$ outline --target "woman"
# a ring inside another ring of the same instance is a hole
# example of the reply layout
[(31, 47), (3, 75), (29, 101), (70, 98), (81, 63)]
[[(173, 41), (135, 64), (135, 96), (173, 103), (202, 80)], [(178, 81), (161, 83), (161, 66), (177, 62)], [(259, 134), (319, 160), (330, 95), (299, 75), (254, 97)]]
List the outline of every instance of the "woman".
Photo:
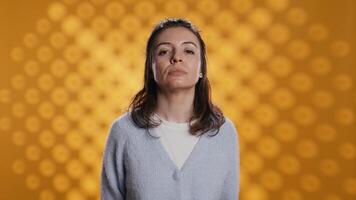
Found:
[(238, 200), (239, 188), (239, 149), (237, 131), (231, 120), (224, 116), (219, 108), (212, 104), (210, 98), (210, 87), (207, 75), (206, 52), (204, 43), (199, 32), (188, 20), (172, 18), (163, 21), (156, 26), (151, 34), (147, 43), (144, 82), (144, 88), (138, 92), (131, 103), (128, 111), (113, 122), (107, 141), (104, 155), (101, 182), (101, 195), (103, 200), (172, 200), (176, 199), (193, 200)]

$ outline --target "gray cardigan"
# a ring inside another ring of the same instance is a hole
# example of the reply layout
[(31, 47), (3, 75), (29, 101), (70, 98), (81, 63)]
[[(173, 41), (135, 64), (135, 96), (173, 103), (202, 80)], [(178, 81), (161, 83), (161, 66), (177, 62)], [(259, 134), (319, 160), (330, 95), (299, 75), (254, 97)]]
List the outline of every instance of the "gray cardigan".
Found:
[[(215, 200), (237, 200), (239, 195), (240, 186), (239, 181), (239, 165), (240, 161), (238, 137), (236, 128), (230, 119), (225, 116), (225, 123), (221, 126), (218, 134), (213, 137), (209, 137), (206, 133), (200, 137), (193, 150), (183, 165), (179, 170), (160, 141), (158, 136), (152, 134), (152, 128), (149, 133), (143, 129), (136, 127), (133, 123), (129, 113), (127, 112), (118, 118), (112, 123), (106, 143), (103, 159), (101, 174), (101, 199), (104, 200)], [(215, 133), (210, 130), (210, 134)]]

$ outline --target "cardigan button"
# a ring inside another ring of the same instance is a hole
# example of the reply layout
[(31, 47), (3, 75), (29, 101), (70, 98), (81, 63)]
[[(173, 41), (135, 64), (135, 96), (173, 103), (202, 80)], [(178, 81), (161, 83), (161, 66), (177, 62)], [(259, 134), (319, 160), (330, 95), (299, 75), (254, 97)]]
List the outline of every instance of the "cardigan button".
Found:
[(179, 171), (175, 171), (173, 175), (174, 180), (180, 180), (181, 174)]

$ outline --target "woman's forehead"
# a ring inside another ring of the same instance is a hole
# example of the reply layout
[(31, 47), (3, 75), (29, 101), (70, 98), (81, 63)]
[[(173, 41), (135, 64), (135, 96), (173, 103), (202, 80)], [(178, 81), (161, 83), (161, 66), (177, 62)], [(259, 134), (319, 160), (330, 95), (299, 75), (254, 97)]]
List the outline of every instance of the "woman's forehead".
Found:
[(194, 43), (197, 47), (199, 44), (197, 37), (188, 29), (183, 27), (170, 27), (172, 28), (168, 28), (160, 33), (157, 38), (156, 41), (155, 46), (156, 46), (161, 43), (163, 44), (176, 43), (183, 44), (187, 44), (191, 43), (193, 45)]

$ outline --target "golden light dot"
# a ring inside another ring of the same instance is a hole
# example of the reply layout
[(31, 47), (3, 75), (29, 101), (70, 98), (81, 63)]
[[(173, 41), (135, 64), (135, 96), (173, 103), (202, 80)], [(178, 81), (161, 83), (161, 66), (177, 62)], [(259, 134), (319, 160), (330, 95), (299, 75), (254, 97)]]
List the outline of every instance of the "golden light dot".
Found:
[(65, 114), (67, 118), (68, 116), (68, 119), (73, 120), (79, 120), (84, 113), (84, 109), (82, 105), (76, 102), (70, 102), (65, 108)]
[(273, 57), (272, 57), (270, 62), (268, 63), (268, 67), (274, 75), (278, 76), (279, 77), (284, 77), (290, 75), (293, 70), (293, 65), (291, 61), (287, 57), (279, 56), (275, 56)]
[(315, 129), (315, 134), (316, 138), (320, 140), (321, 141), (325, 142), (329, 142), (333, 141), (336, 137), (336, 131), (334, 127), (328, 124), (318, 124)]
[(293, 190), (289, 189), (282, 192), (282, 194), (281, 198), (283, 198), (280, 200), (302, 200), (304, 199), (301, 192), (300, 192), (296, 190)]
[(15, 160), (12, 165), (12, 171), (17, 174), (23, 174), (26, 168), (25, 162), (22, 160)]
[(52, 103), (50, 102), (41, 102), (38, 108), (38, 112), (40, 117), (42, 117), (44, 119), (51, 119), (54, 115), (56, 110)]
[(301, 125), (307, 126), (310, 125), (316, 121), (317, 117), (314, 110), (310, 107), (305, 105), (301, 105), (296, 107), (295, 108), (293, 112), (293, 117), (296, 122)]
[(187, 6), (184, 1), (168, 1), (165, 3), (164, 10), (168, 13), (170, 13), (170, 15), (175, 16), (180, 16), (184, 15), (187, 11)]
[(247, 88), (241, 88), (239, 93), (237, 93), (235, 97), (236, 97), (234, 102), (235, 102), (241, 106), (242, 107), (241, 109), (247, 110), (252, 109), (258, 104), (259, 100), (257, 94), (253, 91)]
[(320, 162), (319, 167), (321, 171), (324, 175), (330, 176), (334, 176), (338, 174), (340, 169), (338, 164), (334, 159), (326, 158), (328, 159), (324, 159)]
[(241, 23), (239, 26), (239, 28), (232, 30), (232, 34), (231, 39), (234, 41), (236, 41), (236, 44), (245, 48), (248, 48), (256, 38), (257, 36), (255, 35), (257, 35), (255, 31), (249, 24), (245, 24), (241, 22)]
[(64, 192), (68, 190), (71, 184), (70, 179), (69, 181), (68, 177), (63, 174), (56, 174), (53, 179), (53, 186), (56, 191), (60, 192)]
[(250, 151), (246, 152), (245, 151), (243, 158), (244, 162), (241, 163), (243, 168), (247, 171), (252, 174), (256, 174), (260, 172), (261, 172), (262, 169), (264, 165), (263, 159), (257, 153)]
[(313, 81), (311, 77), (307, 74), (302, 72), (295, 72), (290, 79), (290, 83), (291, 87), (297, 91), (302, 92), (306, 92), (311, 90), (313, 86)]
[(54, 160), (59, 163), (63, 163), (67, 161), (70, 158), (71, 154), (71, 153), (67, 146), (62, 144), (57, 144), (52, 150), (52, 155)]
[(99, 127), (97, 122), (95, 118), (91, 117), (86, 117), (86, 118), (81, 120), (79, 123), (79, 127), (81, 131), (85, 134), (90, 137), (93, 137), (93, 133), (94, 134), (99, 131), (100, 131), (100, 127)]
[(40, 68), (38, 62), (33, 60), (31, 60), (27, 62), (26, 63), (24, 66), (24, 69), (25, 73), (29, 76), (34, 76), (38, 75), (39, 71), (40, 73)]
[(69, 73), (66, 77), (64, 81), (65, 87), (70, 91), (75, 92), (79, 90), (79, 89), (83, 87), (83, 81), (82, 79), (78, 74), (74, 73)]
[(22, 131), (17, 131), (13, 133), (12, 136), (12, 140), (15, 145), (19, 146), (23, 146), (25, 144), (26, 140), (26, 134)]
[(66, 73), (67, 75), (68, 69), (68, 65), (65, 61), (58, 59), (57, 59), (51, 64), (50, 69), (51, 67), (51, 72), (54, 76), (59, 77), (63, 77)]
[(96, 92), (88, 88), (87, 89), (83, 88), (80, 94), (78, 94), (78, 98), (81, 103), (86, 106), (89, 106), (94, 105), (95, 102), (98, 102), (97, 97), (95, 93)]
[(43, 46), (39, 48), (37, 52), (37, 57), (39, 61), (46, 63), (50, 61), (53, 57), (54, 56), (52, 51), (50, 47), (46, 46)]
[(310, 64), (309, 64), (313, 72), (318, 75), (324, 75), (328, 73), (331, 69), (332, 68), (331, 63), (327, 58), (321, 57), (316, 57), (311, 60)]
[(37, 116), (29, 116), (25, 121), (25, 127), (27, 131), (34, 133), (34, 132), (38, 132), (40, 130), (41, 126), (41, 122)]
[(136, 16), (132, 15), (124, 15), (126, 16), (122, 18), (119, 24), (119, 27), (124, 31), (128, 33), (133, 33), (139, 29), (141, 25), (140, 21), (139, 20)]
[(77, 9), (77, 15), (82, 19), (87, 20), (91, 18), (92, 18), (95, 13), (95, 8), (91, 3), (87, 2), (84, 2), (80, 4), (79, 5)]
[(347, 56), (350, 52), (351, 47), (350, 46), (346, 41), (337, 40), (339, 41), (335, 41), (331, 43), (330, 49), (332, 54), (336, 56), (341, 57)]
[(64, 2), (68, 5), (72, 5), (78, 2), (78, 0), (63, 0), (63, 2)]
[(71, 149), (76, 150), (80, 149), (82, 145), (83, 145), (85, 141), (83, 137), (84, 136), (81, 136), (79, 132), (75, 131), (70, 131), (69, 133), (65, 135), (65, 139), (66, 143)]
[(274, 135), (280, 140), (285, 142), (289, 142), (293, 141), (297, 138), (298, 134), (298, 130), (296, 126), (292, 123), (288, 121), (282, 120), (283, 121), (279, 121), (275, 126), (274, 131)]
[(263, 40), (259, 39), (261, 40), (256, 40), (252, 45), (252, 47), (250, 47), (251, 55), (256, 58), (256, 60), (260, 62), (264, 62), (268, 60), (272, 57), (273, 53), (273, 49), (269, 43), (267, 41)]
[(273, 91), (271, 96), (271, 100), (275, 106), (283, 110), (288, 109), (295, 105), (296, 101), (295, 97), (292, 92), (288, 89), (284, 88), (278, 88)]
[(55, 132), (59, 134), (63, 134), (67, 132), (70, 127), (70, 124), (67, 118), (61, 115), (57, 115), (52, 121), (52, 128)]
[(274, 191), (282, 188), (283, 180), (281, 176), (278, 172), (271, 170), (266, 170), (259, 176), (260, 181), (262, 184), (266, 189)]
[(286, 154), (284, 154), (280, 156), (277, 161), (277, 165), (280, 171), (288, 175), (293, 175), (298, 173), (299, 171), (300, 173), (301, 163), (295, 156)]
[(84, 195), (83, 194), (82, 192), (76, 189), (73, 189), (69, 190), (66, 194), (66, 199), (69, 200), (84, 200), (88, 198)]
[(27, 103), (31, 104), (35, 104), (39, 103), (40, 99), (40, 94), (38, 89), (36, 88), (30, 88), (25, 92), (24, 96), (26, 100)]
[(24, 37), (23, 41), (25, 46), (29, 48), (31, 48), (36, 47), (39, 42), (38, 36), (36, 34), (32, 33), (27, 33)]
[(86, 146), (81, 148), (79, 153), (79, 157), (82, 162), (86, 164), (91, 165), (94, 163), (99, 161), (100, 159), (97, 151), (92, 147), (88, 145)]
[(256, 184), (252, 184), (248, 187), (246, 188), (244, 194), (241, 195), (242, 199), (253, 200), (267, 200), (269, 195), (268, 194), (266, 190), (261, 186)]
[[(119, 18), (122, 17), (125, 12), (125, 6), (120, 2), (109, 2), (105, 8), (105, 15), (109, 17), (109, 18), (114, 20)], [(141, 1), (134, 5), (136, 5), (136, 10), (142, 3), (142, 1)]]
[(54, 85), (54, 80), (51, 74), (45, 73), (44, 73), (40, 75), (37, 80), (37, 84), (40, 89), (46, 91), (50, 90)]
[(86, 172), (85, 167), (82, 162), (76, 159), (73, 159), (68, 162), (66, 162), (66, 167), (65, 165), (66, 172), (71, 178), (78, 179), (82, 178)]
[[(76, 46), (74, 46), (78, 52), (80, 48), (83, 49), (89, 49), (95, 46), (98, 42), (96, 33), (95, 33), (91, 30), (84, 30), (77, 34), (76, 41)], [(118, 43), (105, 41), (105, 43), (106, 43), (113, 46), (122, 44), (124, 43), (120, 42)], [(82, 58), (77, 60), (74, 62), (80, 62), (83, 60), (83, 56), (81, 51), (80, 54), (74, 54), (76, 55), (80, 55), (81, 57)], [(114, 30), (110, 30), (109, 33), (106, 34), (106, 36), (111, 34), (113, 31)], [(75, 58), (75, 56), (70, 56), (69, 59), (71, 59)], [(71, 60), (72, 62), (75, 60)], [(107, 39), (106, 37), (105, 39)], [(68, 58), (67, 59), (68, 61)]]
[[(146, 18), (155, 14), (156, 8), (153, 2), (149, 1), (138, 1), (134, 6), (134, 12), (136, 16), (138, 16), (143, 19), (147, 19)], [(122, 10), (120, 10), (121, 12), (119, 14), (121, 13), (122, 15)], [(199, 1), (198, 3), (200, 3)]]
[(321, 41), (327, 39), (328, 35), (329, 34), (327, 29), (324, 25), (320, 24), (312, 24), (308, 29), (308, 33), (310, 37), (310, 38), (316, 41)]
[(296, 150), (299, 156), (303, 157), (304, 158), (313, 158), (317, 156), (319, 152), (317, 144), (312, 140), (308, 139), (302, 139), (297, 143), (296, 148)]
[(67, 38), (64, 36), (62, 32), (56, 32), (51, 35), (49, 41), (50, 39), (50, 44), (54, 47), (58, 49), (62, 48), (63, 47), (67, 44)]
[[(231, 29), (227, 28), (230, 26), (230, 27), (235, 25), (233, 24), (236, 24), (236, 16), (234, 12), (227, 9), (222, 9), (211, 19), (213, 19), (213, 23), (217, 29), (218, 27), (219, 29), (219, 30), (228, 34), (230, 34)], [(200, 23), (204, 23), (204, 19), (203, 21)]]
[(39, 171), (41, 175), (45, 177), (49, 177), (53, 176), (56, 172), (56, 164), (51, 160), (46, 158), (46, 159), (41, 160), (38, 167), (39, 167)]
[(254, 75), (254, 77), (250, 80), (251, 82), (251, 86), (258, 92), (263, 94), (266, 93), (270, 92), (273, 88), (274, 89), (276, 82), (275, 84), (275, 79), (272, 77), (270, 73), (263, 71), (257, 71)]
[(271, 105), (262, 103), (263, 104), (258, 105), (255, 110), (254, 109), (253, 115), (260, 123), (267, 126), (272, 124), (275, 123), (279, 116), (278, 117), (278, 113), (275, 108), (274, 109)]
[(351, 195), (355, 195), (356, 193), (356, 179), (352, 177), (348, 177), (348, 178), (345, 179), (347, 180), (344, 180), (342, 185), (344, 190), (347, 193)]
[(27, 159), (31, 161), (36, 161), (40, 159), (41, 155), (41, 149), (36, 145), (30, 145), (26, 147), (25, 154)]
[(71, 35), (76, 35), (74, 34), (78, 33), (82, 26), (82, 21), (81, 23), (80, 19), (75, 16), (71, 15), (67, 15), (64, 19), (62, 23), (62, 30), (66, 33), (64, 34)]
[(314, 91), (312, 95), (312, 100), (314, 104), (314, 106), (321, 108), (327, 108), (331, 107), (334, 103), (335, 102), (334, 97), (330, 92), (323, 90), (316, 90), (318, 91)]
[(267, 9), (260, 7), (256, 7), (258, 8), (254, 8), (252, 12), (248, 15), (248, 19), (251, 24), (257, 29), (259, 30), (263, 30), (267, 28), (267, 27), (271, 25), (273, 19), (271, 13)]
[(356, 155), (356, 150), (355, 145), (349, 142), (344, 142), (342, 143), (341, 143), (338, 150), (339, 150), (339, 153), (341, 157), (348, 160), (352, 160), (355, 159)]
[[(219, 4), (216, 2), (214, 1), (205, 0), (197, 2), (197, 9), (202, 15), (206, 16), (210, 16), (214, 13), (216, 13), (219, 8)], [(169, 10), (165, 10), (168, 11), (169, 13)]]
[(308, 192), (314, 192), (319, 190), (321, 185), (320, 180), (316, 175), (312, 174), (304, 174), (306, 175), (301, 175), (300, 182), (302, 189), (303, 189)]
[(354, 113), (350, 108), (341, 108), (336, 110), (335, 115), (336, 121), (340, 123), (342, 125), (351, 125), (354, 121), (355, 118)]
[(24, 104), (20, 102), (15, 102), (17, 103), (13, 103), (12, 106), (12, 113), (14, 117), (16, 117), (20, 118), (25, 116), (26, 112), (26, 108)]
[(15, 75), (11, 78), (11, 84), (14, 89), (19, 90), (23, 89), (25, 87), (26, 81), (25, 77), (23, 75), (19, 74)]
[(99, 35), (103, 35), (107, 33), (111, 28), (111, 24), (109, 20), (105, 17), (102, 17), (98, 16), (100, 17), (95, 17), (91, 22), (91, 29), (96, 32), (95, 33)]
[(280, 145), (273, 137), (267, 136), (262, 136), (257, 142), (257, 150), (258, 150), (260, 154), (266, 158), (273, 158), (277, 156), (280, 152)]
[(94, 196), (95, 195), (99, 192), (98, 189), (97, 182), (96, 178), (91, 175), (86, 175), (86, 176), (80, 179), (80, 187), (82, 190), (83, 191), (90, 196)]
[(274, 11), (281, 12), (281, 11), (285, 11), (289, 5), (290, 4), (289, 0), (267, 0), (266, 3), (266, 5)]
[(293, 7), (287, 11), (287, 21), (293, 25), (301, 26), (302, 25), (307, 21), (307, 14), (302, 8), (298, 7)]
[(55, 2), (51, 4), (48, 9), (48, 15), (50, 19), (54, 21), (58, 21), (62, 19), (67, 14), (67, 10), (65, 6), (61, 3), (57, 2)]
[(61, 87), (58, 87), (53, 90), (52, 91), (51, 95), (51, 99), (54, 104), (58, 106), (62, 106), (66, 104), (69, 100), (69, 95), (65, 88)]
[(353, 78), (346, 74), (336, 74), (338, 75), (334, 75), (333, 78), (332, 82), (335, 88), (338, 90), (344, 91), (349, 90), (352, 88), (353, 84)]
[(55, 196), (53, 192), (49, 190), (45, 189), (44, 191), (43, 189), (40, 193), (39, 199), (42, 200), (55, 200)]
[(233, 10), (240, 14), (245, 14), (249, 13), (254, 6), (253, 3), (253, 1), (239, 0), (233, 0), (235, 1), (230, 1), (230, 5)]
[(304, 60), (309, 56), (311, 52), (311, 48), (309, 44), (306, 42), (302, 40), (298, 39), (294, 40), (293, 40), (289, 43), (287, 48), (290, 56), (291, 57), (297, 60)]
[(10, 53), (10, 56), (14, 61), (19, 62), (23, 60), (24, 60), (25, 56), (25, 54), (24, 50), (20, 47), (15, 47), (17, 48), (13, 48)]
[(42, 131), (39, 135), (39, 139), (38, 137), (39, 143), (42, 147), (48, 148), (52, 147), (55, 143), (56, 139), (54, 133), (48, 130), (46, 130)]
[[(275, 23), (268, 28), (267, 33), (268, 39), (274, 43), (279, 44), (283, 44), (287, 42), (290, 37), (290, 31), (286, 25), (278, 23)], [(277, 36), (279, 37), (276, 37)]]
[(51, 24), (49, 20), (44, 18), (42, 19), (40, 19), (37, 23), (37, 27), (36, 27), (38, 32), (41, 34), (46, 34), (50, 31), (51, 27)]
[(40, 181), (39, 177), (35, 174), (31, 174), (27, 175), (27, 176), (25, 180), (26, 185), (29, 189), (34, 190), (38, 189), (40, 186)]

